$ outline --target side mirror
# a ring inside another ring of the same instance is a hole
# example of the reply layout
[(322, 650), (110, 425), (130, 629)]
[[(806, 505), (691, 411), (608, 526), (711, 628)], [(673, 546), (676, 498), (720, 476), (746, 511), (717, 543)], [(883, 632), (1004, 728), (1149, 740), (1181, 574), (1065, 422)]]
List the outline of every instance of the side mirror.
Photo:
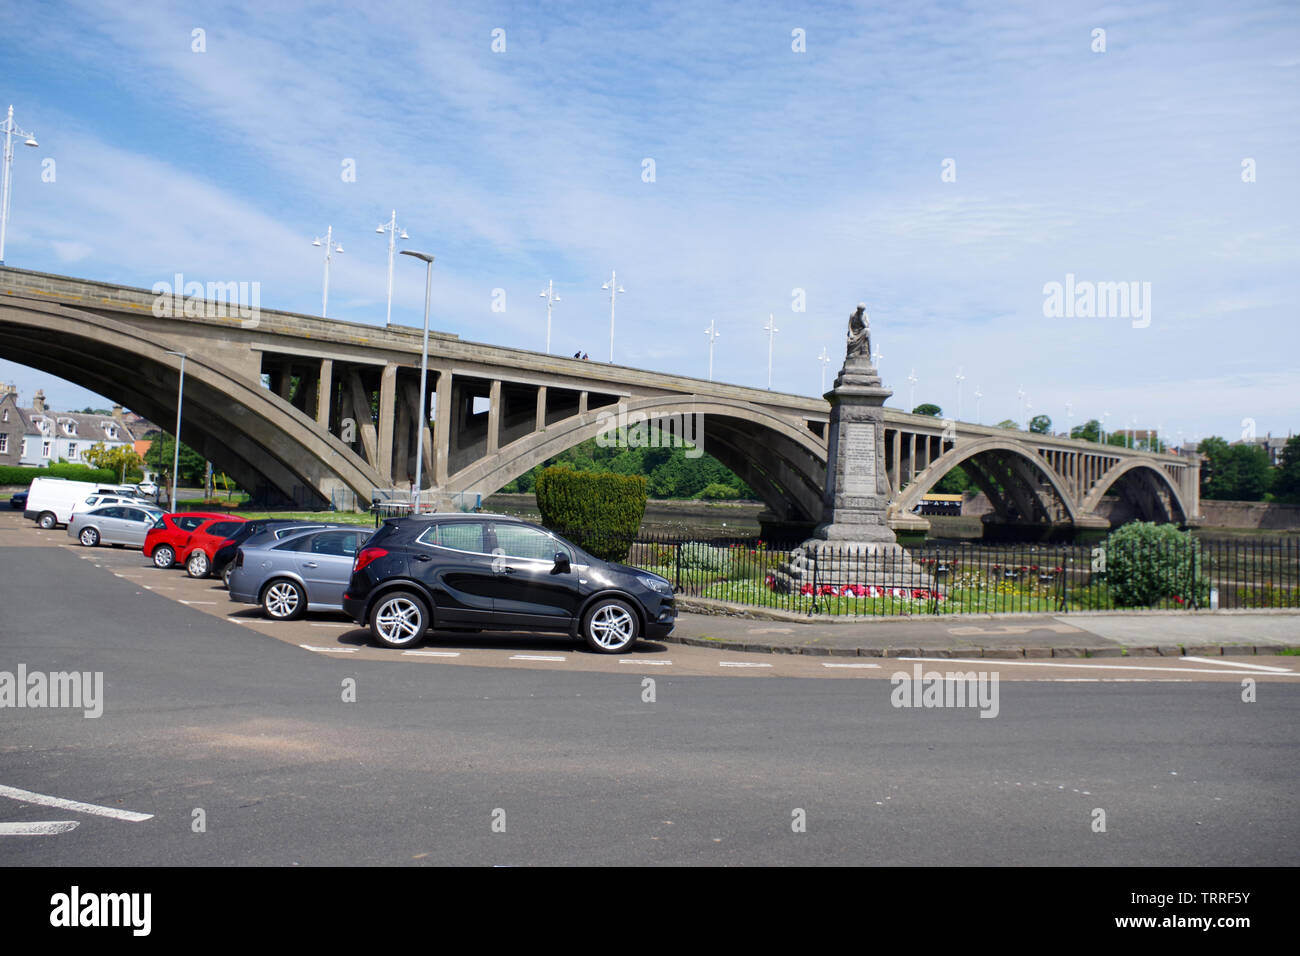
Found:
[(567, 573), (571, 570), (569, 556), (563, 552), (556, 552), (555, 559), (554, 572)]

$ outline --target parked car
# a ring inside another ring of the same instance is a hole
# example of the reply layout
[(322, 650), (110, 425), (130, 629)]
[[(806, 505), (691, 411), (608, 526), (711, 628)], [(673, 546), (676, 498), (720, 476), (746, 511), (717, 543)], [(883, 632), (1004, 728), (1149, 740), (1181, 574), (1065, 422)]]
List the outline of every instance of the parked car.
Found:
[(219, 549), (229, 544), (231, 537), (248, 520), (241, 517), (227, 516), (220, 519), (209, 521), (199, 525), (177, 551), (176, 561), (184, 565), (189, 576), (197, 578), (207, 577), (211, 573), (213, 557)]
[(74, 503), (73, 514), (90, 511), (100, 507), (116, 504), (132, 506), (142, 506), (161, 513), (161, 509), (136, 496), (122, 493), (109, 493), (100, 491)]
[(148, 533), (162, 513), (142, 506), (109, 505), (86, 512), (79, 512), (73, 515), (67, 527), (68, 535), (79, 540), (82, 545), (92, 547), (103, 544), (143, 547)]
[(138, 483), (136, 487), (142, 495), (150, 499), (156, 499), (159, 492), (159, 487), (155, 482), (149, 481)]
[(49, 530), (59, 525), (67, 525), (77, 504), (89, 496), (96, 494), (119, 494), (118, 487), (92, 482), (85, 482), (49, 477), (37, 477), (31, 482), (24, 508), (24, 517), (36, 521), (41, 528)]
[[(343, 593), (348, 587), (356, 554), (372, 534), (374, 529), (352, 526), (306, 530), (272, 529), (248, 539), (238, 548), (228, 585), (232, 602), (260, 604), (266, 617), (292, 621), (308, 611), (342, 610)], [(281, 530), (288, 530), (283, 537), (278, 536)]]
[(207, 522), (225, 519), (226, 515), (199, 512), (163, 513), (153, 525), (146, 538), (143, 550), (146, 558), (150, 558), (156, 567), (166, 569), (175, 565), (177, 552), (185, 546), (193, 532), (201, 525)]
[(673, 630), (676, 614), (672, 586), (666, 579), (642, 570), (597, 559), (552, 532), (516, 518), (497, 515), (449, 513), (387, 519), (358, 554), (343, 602), (344, 611), (386, 647), (403, 648), (417, 644), (431, 627), (453, 626), (493, 630), (553, 631), (582, 637), (594, 652), (615, 653), (628, 651), (640, 637), (664, 637)]
[(20, 491), (13, 494), (10, 499), (10, 508), (16, 510), (21, 510), (25, 508), (28, 497), (28, 491)]
[[(244, 542), (267, 531), (274, 531), (277, 541), (297, 532), (328, 527), (357, 527), (353, 525), (339, 525), (323, 522), (314, 522), (297, 519), (254, 519), (245, 522), (230, 537), (227, 543), (218, 549), (212, 557), (212, 574), (220, 576), (227, 587), (238, 549)], [(366, 529), (368, 535), (374, 529)]]

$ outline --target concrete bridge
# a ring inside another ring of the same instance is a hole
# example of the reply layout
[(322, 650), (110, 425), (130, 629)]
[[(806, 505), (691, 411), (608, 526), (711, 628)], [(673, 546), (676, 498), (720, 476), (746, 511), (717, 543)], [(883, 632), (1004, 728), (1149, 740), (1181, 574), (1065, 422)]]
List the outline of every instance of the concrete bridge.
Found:
[[(613, 415), (701, 423), (703, 448), (742, 477), (766, 503), (769, 527), (805, 526), (819, 519), (826, 468), (826, 400), (464, 341), (454, 335), (431, 332), (427, 391), (419, 395), (420, 329), (378, 327), (271, 310), (236, 307), (233, 290), (209, 287), (184, 300), (142, 289), (0, 267), (0, 357), (51, 373), (114, 400), (161, 424), (174, 421), (181, 351), (186, 354), (182, 439), (267, 504), (366, 506), (378, 494), (409, 492), (414, 476), (418, 428), (425, 428), (425, 495), (446, 508), (458, 493), (489, 495), (523, 472), (608, 428)], [(924, 530), (929, 523), (911, 510), (951, 466), (961, 464), (993, 504), (993, 522), (1054, 528), (1105, 527), (1098, 510), (1103, 495), (1119, 495), (1136, 517), (1187, 524), (1198, 516), (1199, 462), (1183, 458), (913, 415), (886, 409), (884, 453), (891, 493), (890, 518), (896, 530)]]

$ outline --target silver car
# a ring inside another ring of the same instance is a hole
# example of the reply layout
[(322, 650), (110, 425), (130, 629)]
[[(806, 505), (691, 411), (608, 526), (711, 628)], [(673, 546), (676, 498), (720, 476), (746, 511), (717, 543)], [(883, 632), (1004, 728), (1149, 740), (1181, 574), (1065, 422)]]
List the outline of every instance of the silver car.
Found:
[(243, 543), (236, 555), (228, 584), (231, 601), (260, 605), (265, 616), (277, 620), (294, 620), (307, 611), (342, 611), (342, 596), (348, 585), (356, 553), (373, 533), (373, 529), (353, 526), (317, 529), (281, 538), (273, 531), (264, 532)]
[(163, 512), (143, 505), (111, 505), (73, 514), (67, 526), (68, 535), (80, 541), (83, 546), (92, 547), (102, 544), (124, 545), (143, 549), (146, 535)]

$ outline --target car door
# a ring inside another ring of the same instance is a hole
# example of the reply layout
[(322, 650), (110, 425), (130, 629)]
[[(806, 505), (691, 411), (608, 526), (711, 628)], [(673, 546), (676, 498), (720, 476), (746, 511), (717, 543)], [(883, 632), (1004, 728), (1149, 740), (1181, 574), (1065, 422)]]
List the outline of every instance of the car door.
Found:
[(119, 506), (98, 507), (87, 514), (82, 520), (82, 527), (93, 526), (99, 533), (101, 544), (118, 544), (123, 543), (124, 527), (124, 509)]
[(488, 552), (484, 521), (458, 520), (433, 523), (411, 543), (408, 564), (410, 573), (422, 581), (432, 594), (436, 605), (436, 620), (440, 623), (466, 623), (485, 626), (492, 624), (494, 577), (493, 555)]
[[(498, 522), (491, 525), (495, 549), (499, 556), (494, 583), (494, 617), (499, 624), (526, 627), (567, 627), (576, 611), (579, 598), (578, 577), (572, 566), (574, 554), (545, 530), (529, 525), (510, 522)], [(565, 553), (571, 566), (557, 566), (556, 553)]]
[(154, 516), (143, 509), (123, 506), (121, 510), (123, 514), (121, 521), (121, 543), (131, 547), (143, 547), (146, 535), (154, 523)]
[(309, 605), (342, 609), (342, 593), (347, 589), (361, 534), (353, 529), (335, 529), (322, 531), (287, 541), (277, 548), (294, 549), (299, 572), (307, 588)]

